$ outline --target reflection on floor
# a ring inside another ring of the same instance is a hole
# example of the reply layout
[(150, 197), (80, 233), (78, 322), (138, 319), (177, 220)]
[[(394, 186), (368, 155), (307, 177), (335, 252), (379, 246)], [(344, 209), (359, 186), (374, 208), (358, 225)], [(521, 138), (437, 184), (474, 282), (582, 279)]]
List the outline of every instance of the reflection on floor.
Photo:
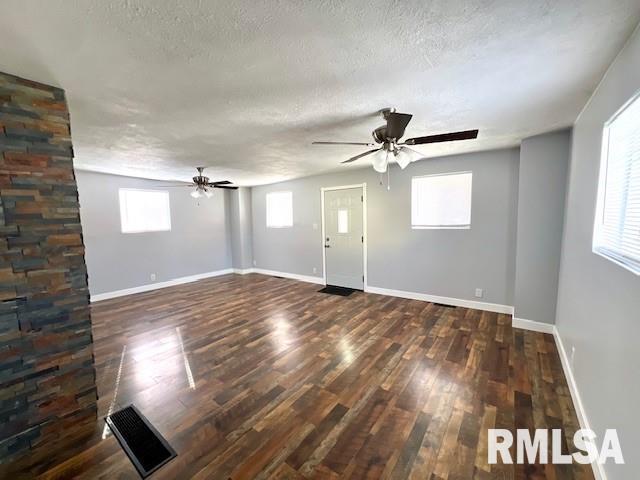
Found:
[(571, 439), (578, 424), (552, 336), (510, 328), (510, 316), (358, 292), (348, 297), (320, 294), (316, 285), (252, 274), (244, 276), (232, 275), (98, 303), (93, 306), (94, 335), (100, 410), (94, 438), (63, 452), (37, 451), (13, 468), (45, 478), (138, 478), (135, 470), (101, 420), (104, 415), (134, 402), (178, 452), (178, 457), (154, 474), (154, 478), (393, 478), (440, 479), (547, 478), (552, 479), (593, 478), (589, 466), (487, 466), (487, 428), (562, 428), (566, 439)]

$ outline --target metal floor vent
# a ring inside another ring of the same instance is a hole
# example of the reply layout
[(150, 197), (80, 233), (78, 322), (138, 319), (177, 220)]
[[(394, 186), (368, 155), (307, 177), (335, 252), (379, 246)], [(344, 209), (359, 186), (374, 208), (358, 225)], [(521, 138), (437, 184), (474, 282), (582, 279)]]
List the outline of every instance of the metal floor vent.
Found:
[(178, 455), (163, 437), (139, 411), (133, 404), (106, 417), (107, 424), (142, 478), (146, 478), (162, 466)]
[(342, 296), (346, 297), (352, 294), (355, 290), (350, 288), (330, 285), (328, 285), (317, 292), (323, 293)]
[(435, 303), (433, 304), (440, 307), (449, 308), (455, 309), (457, 307), (453, 305), (444, 304), (440, 303)]

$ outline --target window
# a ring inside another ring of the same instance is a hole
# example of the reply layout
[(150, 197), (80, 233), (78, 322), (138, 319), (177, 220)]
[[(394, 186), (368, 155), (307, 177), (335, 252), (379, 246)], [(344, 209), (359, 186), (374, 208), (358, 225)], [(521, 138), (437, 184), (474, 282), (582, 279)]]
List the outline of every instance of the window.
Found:
[(344, 209), (339, 209), (337, 218), (338, 224), (337, 232), (341, 234), (345, 234), (349, 232), (349, 214), (348, 210)]
[(432, 175), (412, 178), (412, 228), (417, 229), (470, 229), (471, 218), (472, 172), (460, 172), (458, 173)]
[(272, 192), (266, 194), (266, 219), (267, 227), (272, 228), (277, 228), (290, 227), (293, 225), (292, 202), (292, 192)]
[(593, 251), (615, 262), (639, 275), (640, 272), (640, 93), (614, 115), (604, 126), (599, 186), (593, 240)]
[(133, 233), (163, 231), (170, 231), (171, 227), (169, 197), (169, 193), (165, 191), (130, 189), (120, 189), (119, 192), (121, 223), (121, 229), (122, 233)]

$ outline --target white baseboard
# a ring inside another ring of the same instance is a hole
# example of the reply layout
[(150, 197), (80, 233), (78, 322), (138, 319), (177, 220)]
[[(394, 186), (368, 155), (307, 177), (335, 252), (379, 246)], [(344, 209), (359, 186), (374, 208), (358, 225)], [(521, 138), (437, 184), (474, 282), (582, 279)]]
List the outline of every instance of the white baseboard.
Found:
[[(364, 292), (378, 294), (438, 303), (482, 310), (500, 313), (513, 314), (513, 308), (512, 306), (481, 302), (462, 299), (411, 292), (382, 288), (369, 286), (365, 285)], [(292, 279), (315, 284), (325, 285), (324, 279), (320, 277), (309, 276), (284, 272), (254, 268), (247, 269), (234, 269), (234, 273), (242, 274), (255, 273)]]
[(243, 275), (246, 274), (254, 273), (271, 276), (276, 276), (300, 281), (304, 282), (325, 285), (323, 277), (317, 277), (304, 275), (285, 272), (269, 270), (257, 268), (249, 268), (247, 269), (233, 269), (234, 273)]
[(234, 273), (233, 269), (230, 268), (226, 269), (188, 276), (178, 278), (162, 282), (155, 283), (109, 292), (89, 296), (91, 303), (99, 302), (100, 301), (154, 290), (187, 283), (218, 276)]
[(241, 269), (233, 268), (233, 273), (243, 275), (251, 273), (254, 273), (254, 269), (253, 268)]
[(365, 286), (365, 292), (377, 294), (437, 303), (481, 310), (499, 313), (512, 314), (514, 309), (512, 306), (455, 298), (412, 292), (369, 286)]
[[(566, 379), (576, 412), (581, 429), (591, 429), (581, 398), (568, 356), (558, 330), (554, 324), (553, 329), (553, 333)], [(596, 480), (608, 480), (602, 464), (596, 462), (592, 464), (594, 476)]]
[(309, 283), (324, 285), (325, 283), (323, 277), (317, 277), (304, 275), (278, 271), (268, 270), (257, 268), (251, 268), (249, 273), (255, 273), (272, 276), (277, 276)]
[[(512, 317), (512, 323), (513, 328), (519, 328), (532, 331), (552, 334), (556, 344), (564, 374), (566, 379), (579, 423), (582, 429), (591, 429), (581, 398), (566, 350), (556, 325)], [(594, 476), (596, 480), (607, 480), (607, 476), (602, 465), (596, 462), (592, 464)]]
[(512, 320), (512, 327), (522, 329), (538, 332), (550, 334), (554, 334), (555, 330), (555, 326), (552, 324), (524, 319), (513, 317)]

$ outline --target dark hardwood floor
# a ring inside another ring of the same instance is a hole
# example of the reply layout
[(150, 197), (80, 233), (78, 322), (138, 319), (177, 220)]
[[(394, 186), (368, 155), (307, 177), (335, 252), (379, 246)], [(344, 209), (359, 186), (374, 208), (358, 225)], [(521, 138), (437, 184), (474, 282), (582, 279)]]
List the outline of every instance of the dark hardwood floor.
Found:
[(317, 293), (320, 286), (253, 274), (244, 276), (231, 275), (93, 304), (92, 309), (100, 412), (93, 437), (62, 453), (40, 450), (11, 466), (19, 475), (44, 478), (131, 479), (140, 478), (101, 418), (109, 412), (134, 402), (176, 449), (179, 456), (152, 476), (157, 479), (346, 478), (481, 479), (533, 478), (538, 479), (592, 479), (590, 467), (578, 465), (515, 466), (487, 464), (487, 428), (562, 428), (568, 442), (578, 424), (552, 336), (510, 328), (511, 316), (357, 292), (347, 298)]

